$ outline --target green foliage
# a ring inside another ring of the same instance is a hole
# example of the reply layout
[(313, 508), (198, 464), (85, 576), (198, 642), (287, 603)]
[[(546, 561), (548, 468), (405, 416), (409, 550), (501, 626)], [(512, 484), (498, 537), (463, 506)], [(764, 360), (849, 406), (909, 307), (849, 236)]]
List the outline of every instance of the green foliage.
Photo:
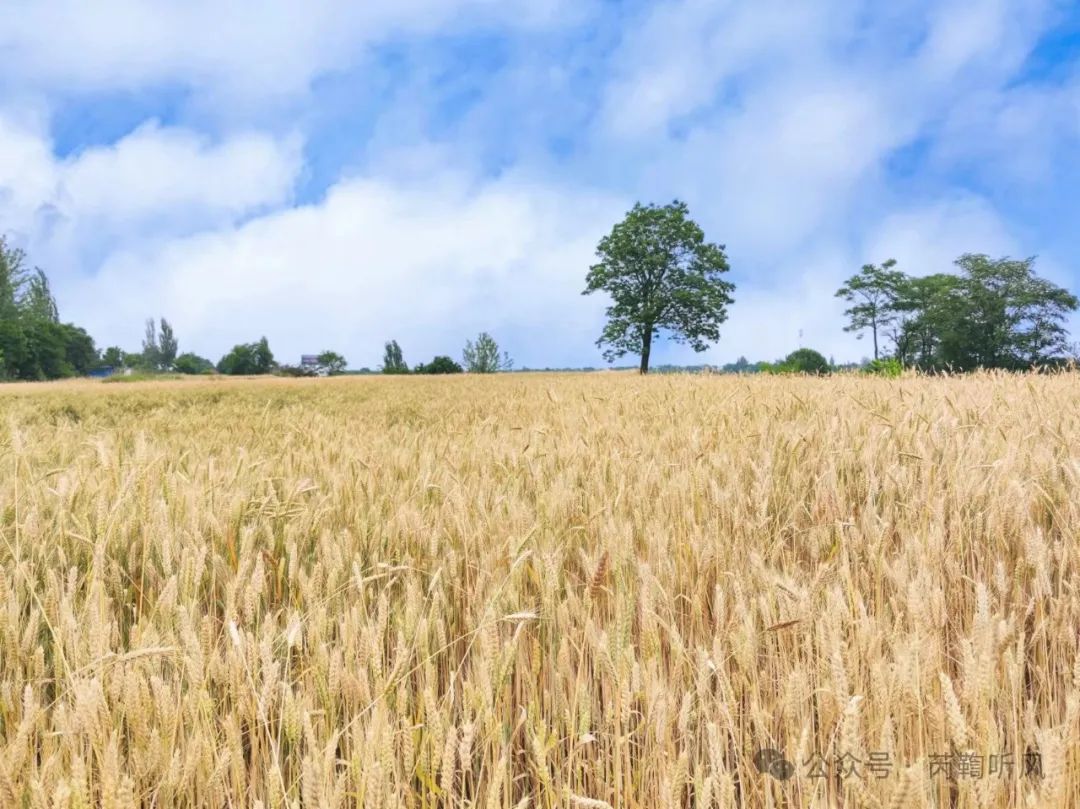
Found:
[(330, 376), (339, 375), (345, 372), (347, 364), (345, 357), (333, 351), (327, 350), (318, 355), (318, 360), (320, 369), (324, 369)]
[(929, 370), (965, 371), (980, 368), (1020, 369), (1058, 364), (1069, 354), (1065, 317), (1080, 306), (1077, 297), (1033, 273), (1034, 259), (1017, 260), (1002, 258), (995, 260), (981, 254), (966, 254), (957, 260), (958, 274), (938, 274), (917, 278), (905, 277), (898, 290), (895, 306), (898, 316), (892, 330), (895, 357), (903, 364)]
[(417, 365), (413, 372), (417, 374), (455, 374), (463, 372), (463, 367), (447, 356), (440, 355), (435, 357), (430, 363)]
[(152, 371), (158, 370), (161, 366), (161, 355), (158, 343), (157, 327), (153, 318), (148, 318), (145, 324), (145, 333), (142, 344), (142, 351), (139, 367)]
[(106, 367), (117, 368), (126, 367), (128, 357), (124, 351), (119, 347), (115, 346), (111, 346), (104, 351), (101, 356), (100, 365)]
[(162, 317), (159, 322), (160, 324), (160, 333), (158, 345), (158, 367), (162, 370), (167, 370), (172, 369), (177, 358), (178, 343), (170, 323)]
[(59, 322), (58, 310), (47, 277), (43, 271), (38, 268), (28, 275), (25, 284), (25, 289), (20, 299), (19, 304), (24, 316), (31, 318), (55, 323)]
[(472, 373), (492, 373), (512, 370), (513, 363), (505, 351), (500, 358), (499, 347), (495, 340), (487, 332), (483, 332), (478, 335), (476, 342), (467, 341), (463, 351), (463, 361), (465, 369)]
[(864, 369), (864, 373), (892, 378), (897, 378), (901, 376), (904, 370), (901, 362), (894, 358), (872, 360)]
[(214, 364), (209, 360), (191, 352), (187, 352), (178, 356), (172, 364), (173, 370), (180, 374), (191, 375), (210, 374), (214, 372)]
[(647, 373), (653, 339), (666, 332), (676, 342), (687, 343), (698, 353), (719, 339), (719, 327), (726, 319), (734, 286), (720, 277), (730, 269), (722, 246), (706, 242), (701, 228), (690, 219), (687, 205), (677, 200), (665, 207), (637, 205), (599, 243), (597, 250), (598, 263), (589, 268), (584, 295), (605, 291), (613, 301), (606, 311), (608, 322), (597, 344), (608, 362), (629, 353), (640, 353), (640, 373)]
[(162, 373), (142, 371), (128, 374), (120, 374), (109, 376), (101, 381), (105, 384), (122, 384), (149, 381), (178, 380), (184, 379), (185, 375), (177, 373)]
[(28, 269), (25, 252), (10, 245), (0, 236), (0, 378), (27, 380), (52, 379), (88, 373), (98, 362), (97, 352), (92, 339), (82, 328), (59, 322), (57, 308), (45, 273), (39, 269)]
[(259, 375), (271, 373), (275, 369), (276, 364), (266, 338), (262, 337), (259, 342), (246, 344), (238, 344), (226, 355), (219, 362), (217, 368), (220, 373), (230, 375)]
[(759, 364), (759, 370), (764, 373), (775, 374), (790, 374), (794, 373), (813, 374), (828, 374), (831, 370), (830, 363), (823, 355), (813, 349), (805, 348), (800, 348), (787, 356), (784, 360), (774, 363), (763, 362)]
[(786, 368), (797, 373), (820, 374), (826, 374), (830, 372), (831, 366), (829, 362), (821, 353), (809, 348), (800, 348), (788, 355), (783, 363)]
[(865, 330), (870, 329), (873, 338), (874, 360), (879, 359), (879, 334), (895, 322), (898, 315), (898, 304), (905, 278), (903, 273), (893, 269), (896, 265), (895, 259), (889, 259), (879, 266), (867, 264), (862, 267), (860, 273), (852, 277), (836, 292), (836, 296), (852, 304), (844, 313), (850, 320), (843, 330), (857, 333), (860, 339)]
[(407, 365), (403, 359), (402, 351), (396, 340), (392, 340), (385, 344), (384, 358), (381, 370), (383, 374), (406, 374), (409, 370)]

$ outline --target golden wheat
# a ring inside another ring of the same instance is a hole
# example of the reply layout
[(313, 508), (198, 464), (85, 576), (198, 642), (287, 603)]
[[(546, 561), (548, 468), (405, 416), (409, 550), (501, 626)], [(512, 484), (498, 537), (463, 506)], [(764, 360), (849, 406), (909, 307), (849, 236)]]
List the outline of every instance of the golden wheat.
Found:
[[(0, 387), (0, 803), (12, 807), (504, 808), (519, 807), (1080, 807), (1080, 570), (1080, 377), (983, 374), (957, 379), (640, 377), (610, 374), (307, 380), (210, 380), (110, 385), (86, 382)], [(759, 771), (761, 747), (787, 757), (790, 770)]]

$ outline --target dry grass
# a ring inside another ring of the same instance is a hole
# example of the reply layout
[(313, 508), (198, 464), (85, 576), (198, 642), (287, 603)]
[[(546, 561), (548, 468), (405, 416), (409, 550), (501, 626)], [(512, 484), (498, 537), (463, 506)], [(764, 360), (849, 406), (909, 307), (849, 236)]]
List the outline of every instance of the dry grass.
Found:
[[(953, 380), (656, 378), (600, 374), (587, 376), (170, 382), (113, 386), (85, 383), (0, 388), (0, 806), (63, 807), (731, 807), (1077, 806), (1080, 697), (1078, 546), (1080, 527), (1080, 378), (982, 376)], [(982, 778), (931, 776), (931, 757), (954, 750), (986, 756)], [(859, 756), (864, 778), (816, 779), (805, 764), (814, 754)], [(760, 774), (752, 760), (761, 745), (783, 750), (797, 766), (790, 781)], [(871, 753), (888, 754), (891, 770), (880, 780), (865, 769)], [(1012, 775), (989, 774), (990, 755), (1013, 753)], [(1024, 751), (1039, 751), (1044, 777), (1023, 776)]]

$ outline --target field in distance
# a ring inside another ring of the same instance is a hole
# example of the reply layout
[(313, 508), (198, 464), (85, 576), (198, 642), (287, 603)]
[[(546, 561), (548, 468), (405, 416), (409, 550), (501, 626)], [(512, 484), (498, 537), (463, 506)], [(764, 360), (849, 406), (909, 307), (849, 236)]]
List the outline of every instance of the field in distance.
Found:
[(880, 379), (539, 374), (449, 377), (171, 381), (114, 385), (88, 382), (0, 386), (0, 807), (90, 807), (454, 807), (1064, 807), (1080, 805), (1080, 570), (1080, 376), (1071, 375)]

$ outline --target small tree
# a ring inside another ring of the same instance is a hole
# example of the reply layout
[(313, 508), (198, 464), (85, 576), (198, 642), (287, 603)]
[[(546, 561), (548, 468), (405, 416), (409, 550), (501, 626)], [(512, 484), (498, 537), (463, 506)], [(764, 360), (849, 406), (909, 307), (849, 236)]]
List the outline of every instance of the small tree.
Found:
[(780, 370), (795, 373), (820, 374), (827, 374), (831, 369), (830, 362), (820, 353), (810, 348), (801, 348), (788, 355), (780, 365)]
[(341, 355), (333, 351), (327, 350), (318, 355), (318, 362), (320, 369), (324, 369), (329, 375), (340, 375), (345, 371), (347, 364), (346, 359)]
[(701, 228), (690, 219), (686, 204), (677, 200), (665, 207), (637, 205), (600, 242), (597, 249), (598, 263), (590, 268), (584, 295), (603, 290), (611, 296), (612, 304), (607, 310), (608, 323), (597, 343), (608, 362), (631, 352), (640, 353), (640, 373), (647, 374), (653, 339), (666, 331), (675, 342), (688, 343), (698, 353), (719, 339), (719, 327), (726, 319), (734, 286), (720, 277), (730, 269), (722, 246), (706, 242)]
[(381, 371), (386, 374), (404, 374), (408, 373), (408, 367), (403, 358), (402, 351), (396, 340), (391, 340), (385, 344), (384, 358)]
[(157, 327), (153, 317), (146, 320), (145, 333), (142, 345), (142, 365), (151, 370), (157, 370), (160, 366), (160, 350), (158, 342)]
[(478, 335), (476, 342), (467, 341), (463, 351), (463, 359), (466, 370), (471, 373), (492, 373), (511, 370), (513, 363), (506, 351), (500, 356), (498, 343), (487, 333), (483, 332)]
[(106, 367), (117, 368), (123, 367), (126, 362), (126, 353), (119, 347), (113, 346), (106, 349), (103, 353), (101, 359), (101, 364)]
[(161, 370), (168, 370), (172, 368), (177, 356), (178, 348), (178, 343), (170, 323), (166, 319), (160, 318), (160, 334), (158, 344), (158, 365)]
[(55, 323), (59, 323), (58, 309), (46, 275), (40, 268), (36, 268), (27, 278), (25, 290), (20, 301), (20, 306), (26, 316), (40, 319)]
[(267, 374), (273, 371), (276, 365), (267, 340), (264, 336), (257, 343), (239, 344), (220, 360), (217, 367), (220, 373), (231, 375), (256, 375)]
[(848, 332), (857, 332), (860, 339), (865, 330), (870, 329), (873, 340), (874, 360), (879, 359), (879, 332), (894, 323), (898, 314), (898, 302), (905, 279), (904, 273), (893, 269), (897, 263), (895, 259), (888, 259), (879, 266), (867, 264), (862, 267), (860, 273), (848, 279), (835, 295), (853, 305), (845, 311), (850, 323), (843, 328)]
[(190, 352), (178, 356), (172, 366), (175, 371), (182, 374), (188, 374), (195, 375), (212, 373), (214, 370), (214, 366), (209, 360)]
[(417, 374), (455, 374), (463, 372), (463, 367), (447, 356), (441, 355), (435, 357), (430, 363), (417, 365), (413, 372)]

